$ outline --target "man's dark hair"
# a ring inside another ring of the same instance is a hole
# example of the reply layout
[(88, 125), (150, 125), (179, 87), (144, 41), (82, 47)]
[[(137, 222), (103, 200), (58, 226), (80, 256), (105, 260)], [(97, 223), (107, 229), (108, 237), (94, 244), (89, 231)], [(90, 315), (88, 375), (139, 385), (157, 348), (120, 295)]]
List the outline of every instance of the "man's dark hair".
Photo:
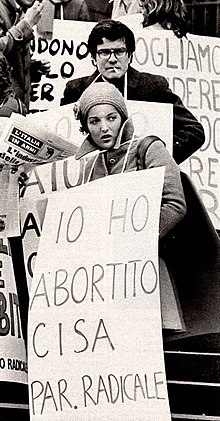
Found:
[(135, 50), (135, 40), (133, 32), (129, 29), (126, 25), (119, 21), (115, 21), (111, 19), (106, 19), (99, 22), (92, 30), (89, 36), (88, 41), (88, 49), (93, 58), (96, 58), (97, 46), (103, 43), (103, 38), (106, 38), (111, 41), (115, 41), (124, 37), (125, 41), (127, 50), (130, 56)]

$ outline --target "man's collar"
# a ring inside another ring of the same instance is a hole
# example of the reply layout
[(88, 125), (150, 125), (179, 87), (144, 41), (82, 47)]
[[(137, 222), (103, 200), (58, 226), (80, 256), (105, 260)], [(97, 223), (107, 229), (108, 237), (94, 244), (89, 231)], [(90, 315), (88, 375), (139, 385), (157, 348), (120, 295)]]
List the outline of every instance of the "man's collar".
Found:
[[(128, 83), (127, 83), (129, 87), (136, 88), (138, 85), (140, 76), (140, 72), (135, 69), (131, 66), (129, 65), (127, 72), (127, 77)], [(98, 71), (97, 71), (92, 75), (94, 79), (98, 74)], [(104, 78), (100, 73), (102, 80), (107, 81), (109, 81)], [(122, 80), (124, 78), (124, 74), (123, 76), (118, 80)]]

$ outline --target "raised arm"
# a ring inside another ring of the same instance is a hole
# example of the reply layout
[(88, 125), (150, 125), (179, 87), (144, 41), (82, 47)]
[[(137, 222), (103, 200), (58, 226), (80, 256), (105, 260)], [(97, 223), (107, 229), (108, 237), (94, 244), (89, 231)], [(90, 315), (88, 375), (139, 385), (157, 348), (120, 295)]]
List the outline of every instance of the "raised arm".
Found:
[(29, 8), (22, 19), (15, 24), (10, 27), (9, 19), (5, 11), (4, 6), (0, 2), (0, 51), (6, 55), (13, 51), (13, 49), (18, 49), (26, 44), (30, 42), (33, 37), (33, 26), (39, 21), (43, 7), (43, 6), (39, 1), (35, 1), (32, 7)]

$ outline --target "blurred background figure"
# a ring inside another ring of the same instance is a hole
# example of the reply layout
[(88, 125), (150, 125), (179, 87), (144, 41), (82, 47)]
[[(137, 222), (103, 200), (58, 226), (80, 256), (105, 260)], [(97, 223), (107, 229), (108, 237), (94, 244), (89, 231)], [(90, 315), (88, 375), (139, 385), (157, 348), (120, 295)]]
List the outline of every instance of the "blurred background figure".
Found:
[(16, 94), (13, 88), (11, 77), (11, 70), (7, 60), (4, 55), (0, 53), (0, 117), (10, 117), (12, 112), (19, 113), (23, 115), (27, 115), (27, 109), (20, 99), (16, 97)]
[(143, 27), (149, 27), (153, 28), (157, 27), (163, 29), (172, 30), (175, 35), (179, 38), (181, 38), (187, 34), (188, 30), (188, 23), (187, 12), (186, 7), (183, 0), (141, 0), (139, 1), (144, 19), (142, 23)]
[(90, 21), (90, 17), (87, 5), (85, 0), (43, 0), (44, 12), (41, 17), (37, 26), (37, 32), (40, 37), (48, 39), (52, 39), (53, 35), (53, 25), (54, 19), (86, 21)]
[(138, 0), (110, 0), (110, 3), (113, 3), (112, 15), (112, 19), (115, 19), (121, 16), (123, 16), (127, 14), (134, 14), (139, 13), (141, 12), (141, 8), (140, 4)]
[(37, 61), (31, 61), (30, 42), (34, 37), (33, 27), (37, 24), (42, 14), (43, 6), (39, 1), (29, 0), (0, 0), (0, 52), (4, 53), (10, 65), (12, 78), (13, 87), (17, 96), (26, 106), (29, 110), (31, 83), (31, 81), (40, 81), (42, 74), (48, 73), (50, 69), (50, 65), (47, 60)]
[(98, 0), (100, 1), (94, 0), (86, 0), (86, 3), (89, 11), (90, 19), (93, 22), (99, 22), (99, 21), (107, 18), (111, 18), (112, 10), (112, 3), (109, 2), (109, 0)]
[(55, 11), (54, 18), (68, 20), (90, 21), (90, 17), (88, 9), (86, 2), (86, 0), (50, 0), (55, 6)]

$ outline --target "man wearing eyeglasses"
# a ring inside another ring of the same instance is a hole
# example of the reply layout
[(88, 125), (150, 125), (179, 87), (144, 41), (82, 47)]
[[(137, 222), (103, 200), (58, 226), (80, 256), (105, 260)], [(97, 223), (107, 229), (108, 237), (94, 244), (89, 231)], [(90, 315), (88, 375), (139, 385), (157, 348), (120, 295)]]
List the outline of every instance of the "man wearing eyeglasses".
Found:
[(154, 102), (169, 103), (173, 103), (173, 156), (177, 163), (181, 163), (201, 147), (205, 140), (204, 131), (202, 126), (192, 114), (184, 106), (179, 97), (170, 90), (166, 79), (162, 76), (139, 72), (131, 66), (133, 52), (135, 51), (135, 41), (133, 32), (124, 24), (118, 21), (108, 19), (99, 22), (92, 30), (88, 39), (88, 49), (92, 57), (92, 61), (96, 68), (96, 70), (92, 75), (80, 78), (67, 82), (63, 97), (61, 100), (61, 105), (77, 102), (84, 90), (92, 83), (99, 81), (107, 81), (114, 84), (121, 92), (126, 99)]

